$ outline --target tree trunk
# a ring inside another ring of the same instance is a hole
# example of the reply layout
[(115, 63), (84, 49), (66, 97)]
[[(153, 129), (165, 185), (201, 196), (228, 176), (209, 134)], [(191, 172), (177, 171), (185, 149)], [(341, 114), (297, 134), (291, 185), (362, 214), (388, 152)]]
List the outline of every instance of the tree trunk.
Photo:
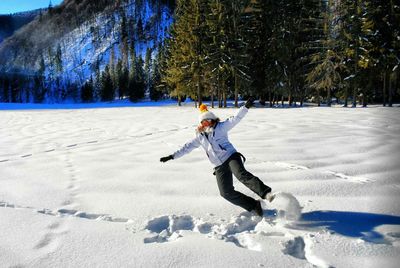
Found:
[(227, 101), (226, 103), (227, 99), (226, 101), (227, 96), (226, 98), (226, 91), (224, 87), (223, 94), (223, 107), (226, 108), (227, 106)]
[(327, 90), (327, 106), (330, 107), (331, 107), (331, 90), (329, 87)]
[(211, 93), (211, 107), (214, 108), (214, 88)]
[(362, 103), (362, 107), (367, 107), (367, 97), (365, 93), (363, 93)]
[(387, 82), (386, 84), (387, 73), (385, 70), (383, 73), (383, 86), (382, 90), (383, 94), (383, 105), (385, 108), (386, 104), (386, 86)]
[(317, 93), (317, 102), (319, 108), (321, 106), (320, 97), (320, 91), (318, 88)]
[(340, 102), (340, 99), (336, 94), (332, 93), (332, 99), (333, 97), (336, 101), (337, 106)]
[(368, 83), (367, 88), (364, 88), (363, 90), (362, 107), (367, 107), (367, 105), (368, 97), (366, 93), (368, 92), (366, 91), (372, 87), (372, 74), (369, 75), (369, 79)]
[(264, 91), (262, 94), (261, 92), (259, 99), (259, 103), (264, 106), (266, 105), (266, 97)]
[(235, 102), (234, 106), (237, 107), (239, 107), (238, 102), (239, 88), (238, 81), (238, 77), (236, 73), (236, 71), (234, 71), (234, 94)]
[(348, 87), (345, 87), (344, 96), (344, 106), (342, 106), (347, 108), (348, 106)]
[[(357, 65), (359, 58), (359, 50), (361, 46), (360, 41), (357, 37), (355, 40), (355, 50), (354, 57), (353, 59), (355, 63), (354, 69), (354, 73), (356, 76), (358, 81), (358, 65), (358, 63)], [(352, 107), (356, 109), (357, 103), (357, 99), (358, 83), (354, 77), (353, 82), (353, 100)], [(355, 0), (354, 3), (356, 12), (356, 16), (361, 17), (361, 8), (359, 8), (361, 0)], [(354, 28), (356, 33), (362, 32), (361, 31), (361, 25), (359, 25), (357, 18), (355, 21)]]
[(355, 108), (357, 104), (357, 89), (354, 85), (353, 90), (353, 96), (352, 107)]
[(304, 100), (306, 95), (306, 88), (304, 87), (302, 87), (300, 91), (300, 105), (302, 108), (304, 104)]
[(275, 106), (276, 98), (276, 92), (274, 92), (272, 100), (272, 106)]
[(220, 79), (218, 79), (218, 83), (217, 94), (218, 107), (221, 108), (221, 84)]
[(272, 91), (270, 87), (269, 89), (269, 94), (268, 92), (269, 96), (269, 107), (272, 107), (272, 92), (270, 91)]
[(293, 76), (289, 75), (288, 84), (288, 106), (291, 107), (292, 105), (292, 79), (291, 77)]
[(388, 97), (388, 106), (391, 107), (393, 106), (392, 100), (393, 94), (392, 90), (393, 91), (392, 87), (393, 85), (392, 80), (392, 76), (390, 73), (389, 78), (389, 82), (388, 80), (389, 84)]
[(202, 104), (202, 90), (201, 77), (202, 76), (198, 75), (197, 88), (197, 99), (199, 106)]
[(363, 94), (362, 101), (362, 107), (367, 107), (368, 101), (368, 93), (371, 92), (372, 92), (373, 82), (373, 75), (372, 70), (369, 70), (368, 75), (368, 82), (367, 87), (363, 87), (362, 94)]

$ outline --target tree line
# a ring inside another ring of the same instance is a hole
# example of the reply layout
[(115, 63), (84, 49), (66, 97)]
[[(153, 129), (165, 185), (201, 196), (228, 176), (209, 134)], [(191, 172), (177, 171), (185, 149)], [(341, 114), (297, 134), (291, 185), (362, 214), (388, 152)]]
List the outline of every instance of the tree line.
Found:
[(313, 101), (320, 105), (324, 101), (329, 107), (333, 100), (340, 101), (345, 106), (378, 102), (391, 106), (394, 100), (399, 100), (399, 88), (398, 84), (400, 53), (400, 7), (392, 0), (284, 0), (280, 1), (266, 0), (178, 0), (170, 35), (163, 50), (165, 60), (161, 64), (161, 78), (159, 87), (180, 99), (188, 96), (200, 103), (205, 99), (210, 99), (214, 107), (214, 99), (220, 108), (226, 106), (228, 98), (234, 99), (237, 107), (239, 97), (256, 96), (262, 104), (274, 105), (285, 102), (291, 105), (303, 104), (307, 100)]
[[(105, 27), (104, 31), (110, 34), (117, 28), (118, 42), (111, 45), (106, 53), (101, 56), (109, 62), (99, 60), (91, 65), (89, 76), (82, 71), (78, 82), (71, 83), (63, 68), (65, 60), (60, 45), (40, 49), (41, 53), (35, 63), (37, 73), (21, 75), (9, 73), (0, 75), (0, 101), (25, 102), (41, 102), (49, 98), (55, 101), (72, 99), (78, 102), (107, 101), (126, 97), (135, 102), (148, 92), (151, 99), (157, 100), (163, 97), (177, 98), (179, 103), (188, 97), (196, 101), (196, 105), (205, 100), (210, 100), (213, 106), (226, 107), (229, 99), (234, 100), (236, 107), (240, 98), (257, 97), (262, 105), (302, 105), (306, 101), (329, 105), (334, 101), (353, 107), (358, 104), (379, 103), (390, 106), (400, 99), (399, 85), (400, 37), (400, 6), (393, 0), (284, 0), (280, 1), (266, 0), (181, 0), (149, 1), (155, 10), (154, 21), (161, 22), (161, 4), (175, 10), (167, 39), (158, 40), (157, 30), (162, 25), (158, 23), (151, 34), (149, 24), (144, 25), (140, 7), (146, 4), (146, 0), (126, 0), (116, 1), (102, 0), (98, 10), (107, 9), (109, 21), (104, 25), (94, 25), (89, 29), (94, 49), (98, 46), (101, 36), (99, 27)], [(55, 8), (49, 7), (49, 11), (39, 19), (44, 20), (72, 16), (72, 10), (83, 10), (95, 20), (93, 11), (90, 2), (85, 0), (70, 0)], [(136, 53), (135, 44), (139, 41), (154, 42), (153, 46), (148, 46), (144, 56)], [(22, 36), (19, 45), (31, 46), (33, 41)], [(134, 13), (126, 10), (135, 5)]]

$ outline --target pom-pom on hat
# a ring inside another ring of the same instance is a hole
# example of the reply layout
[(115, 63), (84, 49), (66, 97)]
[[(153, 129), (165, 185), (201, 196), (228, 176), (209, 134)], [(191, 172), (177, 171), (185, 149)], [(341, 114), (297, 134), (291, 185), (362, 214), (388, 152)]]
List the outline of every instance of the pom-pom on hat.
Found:
[(217, 120), (217, 118), (212, 112), (208, 111), (207, 106), (205, 104), (201, 104), (199, 108), (200, 112), (199, 120), (200, 124), (203, 120)]

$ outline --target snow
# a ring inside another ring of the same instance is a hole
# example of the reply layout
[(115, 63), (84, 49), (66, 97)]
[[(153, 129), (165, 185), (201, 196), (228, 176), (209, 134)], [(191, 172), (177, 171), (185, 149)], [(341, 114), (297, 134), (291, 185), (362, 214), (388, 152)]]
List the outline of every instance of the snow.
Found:
[[(220, 197), (211, 165), (202, 150), (198, 149), (185, 157), (162, 164), (158, 159), (173, 152), (193, 137), (198, 115), (192, 103), (179, 108), (169, 102), (131, 104), (120, 102), (111, 104), (62, 105), (0, 104), (0, 227), (0, 267), (268, 267), (398, 267), (397, 262), (400, 255), (400, 210), (398, 206), (400, 190), (398, 161), (400, 120), (398, 107), (389, 108), (377, 107), (351, 109), (319, 107), (284, 109), (269, 109), (253, 108), (230, 133), (230, 140), (247, 159), (245, 166), (278, 193), (273, 202), (263, 202), (265, 215), (263, 219), (232, 205)], [(237, 108), (212, 109), (222, 119), (235, 115)], [(235, 188), (256, 198), (257, 197), (235, 179)]]

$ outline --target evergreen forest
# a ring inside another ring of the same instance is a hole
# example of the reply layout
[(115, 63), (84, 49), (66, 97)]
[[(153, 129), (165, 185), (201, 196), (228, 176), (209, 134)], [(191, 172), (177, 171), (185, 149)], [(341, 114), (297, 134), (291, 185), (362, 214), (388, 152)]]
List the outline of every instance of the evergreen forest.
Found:
[[(336, 104), (351, 107), (379, 104), (390, 107), (400, 100), (399, 76), (400, 50), (400, 4), (394, 0), (199, 0), (150, 1), (156, 13), (152, 18), (152, 24), (143, 22), (139, 13), (125, 10), (131, 3), (143, 5), (145, 0), (102, 1), (104, 6), (93, 9), (83, 8), (86, 1), (70, 0), (57, 8), (50, 7), (34, 23), (47, 23), (67, 13), (71, 18), (78, 8), (84, 9), (87, 19), (95, 20), (100, 17), (93, 10), (117, 14), (118, 44), (108, 49), (107, 60), (93, 64), (90, 72), (83, 72), (72, 82), (66, 76), (64, 50), (58, 43), (41, 43), (40, 53), (30, 62), (25, 64), (25, 69), (5, 68), (11, 61), (0, 60), (0, 102), (45, 102), (50, 98), (61, 102), (70, 97), (76, 102), (112, 101), (126, 98), (136, 102), (146, 97), (155, 101), (166, 98), (176, 98), (179, 105), (188, 98), (195, 101), (196, 106), (205, 101), (210, 101), (213, 107), (226, 107), (230, 100), (237, 106), (240, 100), (251, 96), (267, 107), (284, 106), (301, 106), (307, 103), (330, 106)], [(25, 36), (18, 39), (8, 39), (0, 45), (0, 54), (11, 50), (24, 41)], [(162, 11), (166, 6), (171, 17), (171, 23), (162, 22)], [(99, 32), (114, 28), (104, 26), (104, 30), (90, 27), (90, 35), (99, 37)], [(138, 41), (152, 43), (141, 54), (137, 48)], [(75, 17), (70, 27), (79, 27), (85, 23)], [(160, 39), (158, 34), (161, 27), (166, 27), (166, 35)], [(71, 29), (65, 29), (54, 36), (58, 37)], [(97, 46), (95, 37), (92, 46)], [(12, 41), (14, 45), (5, 48)]]

